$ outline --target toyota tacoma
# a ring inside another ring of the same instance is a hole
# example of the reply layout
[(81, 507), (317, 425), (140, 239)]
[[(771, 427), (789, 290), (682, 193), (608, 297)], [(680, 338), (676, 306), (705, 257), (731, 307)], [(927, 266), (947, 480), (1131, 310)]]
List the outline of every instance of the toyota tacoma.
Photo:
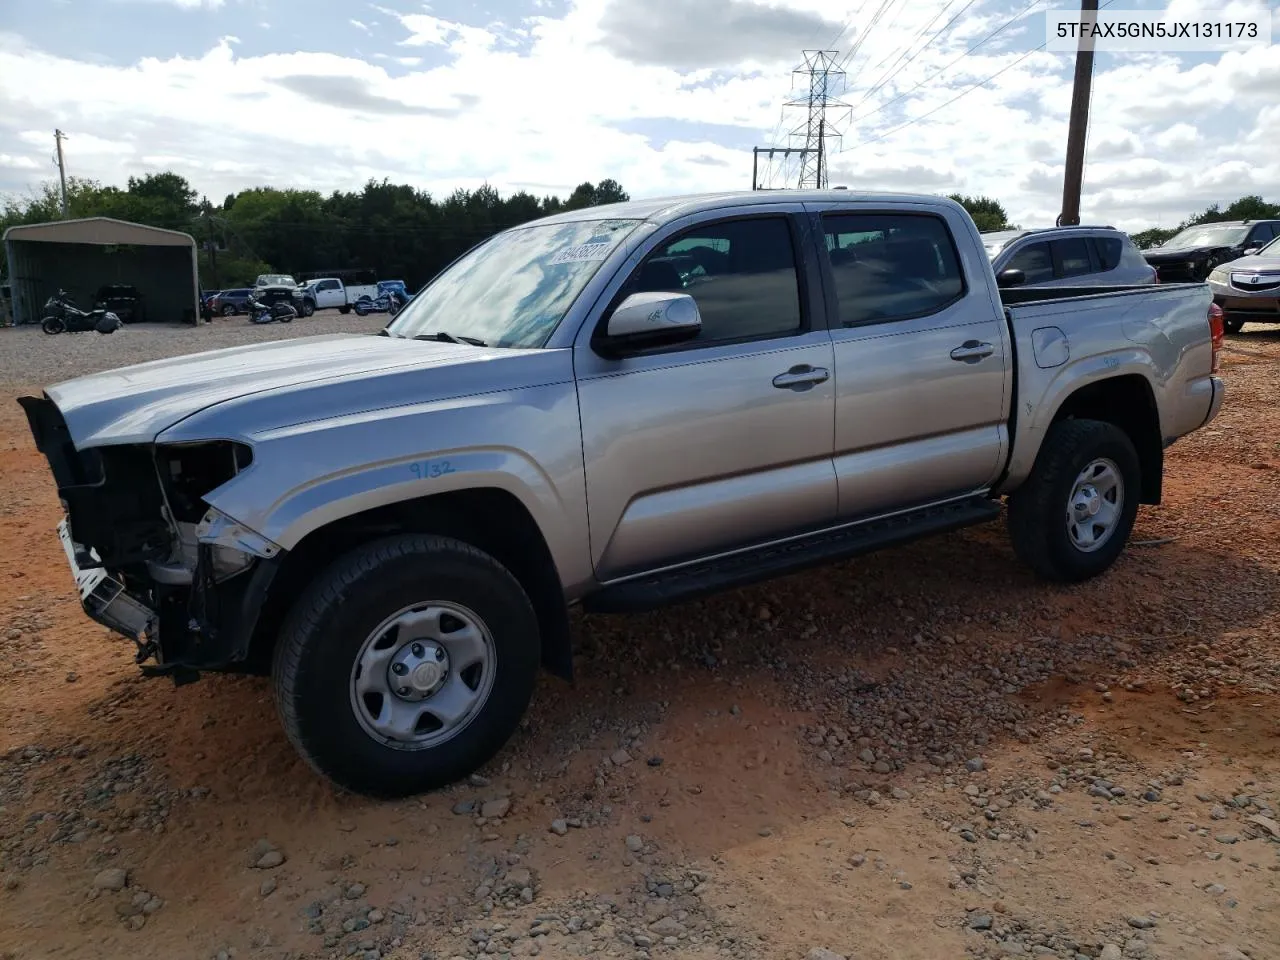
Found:
[(501, 750), (526, 709), (540, 668), (571, 677), (569, 608), (619, 613), (657, 607), (997, 518), (1003, 506), (1016, 555), (1048, 581), (1079, 582), (1107, 571), (1124, 547), (1140, 505), (1161, 502), (1164, 449), (1216, 417), (1225, 392), (1217, 371), (1223, 319), (1205, 284), (1060, 289), (1001, 289), (973, 221), (955, 201), (927, 196), (800, 191), (707, 195), (602, 206), (549, 217), (498, 233), (457, 259), (377, 334), (311, 336), (150, 362), (63, 382), (21, 401), (65, 508), (58, 532), (87, 615), (131, 640), (145, 672), (187, 682), (206, 670), (269, 673), (286, 735), (312, 767), (348, 789), (383, 796), (421, 792), (461, 779)]

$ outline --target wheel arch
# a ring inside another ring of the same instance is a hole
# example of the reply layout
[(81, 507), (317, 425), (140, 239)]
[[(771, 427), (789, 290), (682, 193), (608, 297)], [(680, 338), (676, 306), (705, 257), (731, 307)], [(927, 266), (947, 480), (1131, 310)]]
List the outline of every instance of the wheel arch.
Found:
[(251, 638), (249, 656), (256, 672), (269, 671), (274, 645), (288, 611), (307, 583), (338, 556), (378, 538), (397, 533), (419, 533), (453, 537), (490, 554), (515, 576), (527, 593), (538, 619), (543, 667), (556, 676), (572, 680), (572, 655), (569, 622), (562, 584), (550, 550), (533, 516), (514, 494), (496, 487), (480, 487), (444, 492), (375, 507), (334, 520), (309, 532), (280, 558), (280, 564), (260, 612)]
[(1162, 500), (1164, 446), (1156, 398), (1150, 382), (1142, 374), (1128, 373), (1086, 384), (1078, 388), (1066, 397), (1055, 412), (1048, 426), (1070, 419), (1090, 419), (1111, 423), (1125, 432), (1137, 451), (1141, 475), (1140, 503), (1158, 505)]

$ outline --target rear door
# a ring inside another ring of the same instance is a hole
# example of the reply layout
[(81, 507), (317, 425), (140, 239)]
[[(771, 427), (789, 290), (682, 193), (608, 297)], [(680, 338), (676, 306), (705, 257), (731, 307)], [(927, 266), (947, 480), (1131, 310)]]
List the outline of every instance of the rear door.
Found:
[(589, 337), (608, 312), (579, 332), (575, 353), (593, 563), (602, 581), (830, 525), (836, 516), (836, 486), (831, 456), (834, 418), (833, 353), (815, 261), (817, 254), (800, 204), (779, 203), (762, 212), (760, 204), (696, 215), (667, 226), (644, 242), (601, 299), (615, 305), (632, 292), (685, 291), (697, 301), (703, 326), (696, 340), (611, 361), (592, 351)]
[(1007, 448), (1010, 383), (1008, 328), (989, 278), (990, 268), (973, 227), (952, 208), (831, 206), (817, 206), (819, 235), (825, 237), (824, 275), (834, 317), (830, 324), (836, 363), (836, 392), (834, 461), (840, 518), (853, 519), (948, 499), (986, 489), (997, 477)]

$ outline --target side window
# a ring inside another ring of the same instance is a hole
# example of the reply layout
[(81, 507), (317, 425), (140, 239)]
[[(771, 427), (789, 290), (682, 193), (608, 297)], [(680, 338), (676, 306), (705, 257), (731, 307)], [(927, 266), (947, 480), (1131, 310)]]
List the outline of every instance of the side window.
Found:
[(1255, 228), (1245, 246), (1263, 246), (1275, 237), (1273, 225), (1269, 224), (1260, 224)]
[(1048, 243), (1041, 242), (1028, 245), (1019, 250), (1010, 260), (1004, 269), (1016, 269), (1024, 272), (1027, 285), (1051, 281), (1054, 277), (1053, 263)]
[(1122, 260), (1123, 244), (1120, 239), (1113, 237), (1095, 237), (1093, 241), (1095, 252), (1100, 266), (1100, 270), (1104, 272), (1116, 269)]
[(1064, 278), (1092, 273), (1094, 269), (1091, 260), (1086, 239), (1081, 237), (1053, 241), (1053, 250), (1060, 264), (1059, 276)]
[(907, 319), (938, 312), (962, 296), (966, 288), (955, 247), (945, 222), (938, 216), (901, 214), (832, 214), (822, 217), (828, 256), (834, 280), (841, 325), (847, 327), (868, 323)]
[(623, 297), (638, 292), (684, 292), (690, 294), (698, 305), (703, 327), (694, 344), (785, 335), (799, 331), (802, 325), (799, 279), (790, 227), (786, 218), (776, 216), (717, 222), (695, 227), (660, 245), (638, 266), (621, 291)]

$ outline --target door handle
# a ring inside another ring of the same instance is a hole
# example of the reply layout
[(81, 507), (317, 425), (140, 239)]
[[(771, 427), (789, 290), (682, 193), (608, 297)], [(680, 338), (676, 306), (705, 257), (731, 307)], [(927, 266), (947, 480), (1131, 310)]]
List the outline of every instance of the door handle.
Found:
[(794, 366), (787, 371), (774, 377), (771, 382), (776, 388), (785, 389), (791, 389), (806, 388), (826, 381), (829, 377), (829, 371), (824, 368), (804, 364)]
[(954, 360), (969, 363), (976, 363), (994, 353), (994, 347), (989, 343), (973, 340), (969, 340), (960, 346), (953, 349), (950, 353), (950, 357)]

